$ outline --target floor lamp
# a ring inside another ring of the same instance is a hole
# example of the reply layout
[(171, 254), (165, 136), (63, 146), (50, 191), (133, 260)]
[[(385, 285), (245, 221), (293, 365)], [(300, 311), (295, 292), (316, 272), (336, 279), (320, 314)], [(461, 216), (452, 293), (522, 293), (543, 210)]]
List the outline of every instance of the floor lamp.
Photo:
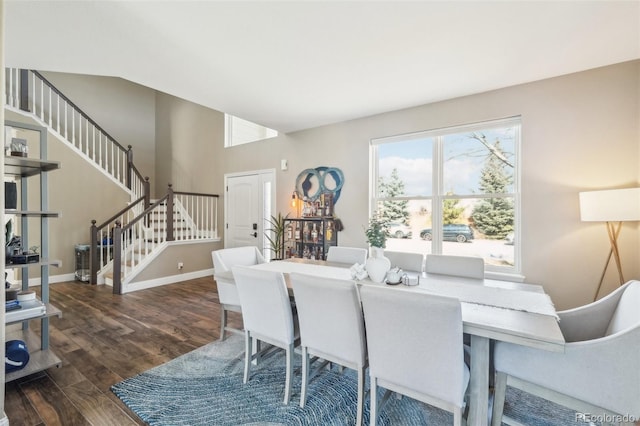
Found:
[(600, 291), (606, 271), (612, 256), (614, 257), (619, 277), (620, 286), (624, 283), (624, 279), (617, 241), (621, 230), (622, 222), (629, 221), (640, 221), (640, 188), (630, 188), (628, 189), (622, 189), (595, 191), (583, 192), (579, 193), (581, 218), (582, 221), (597, 221), (606, 223), (609, 239), (611, 247), (600, 280), (594, 299), (596, 300)]

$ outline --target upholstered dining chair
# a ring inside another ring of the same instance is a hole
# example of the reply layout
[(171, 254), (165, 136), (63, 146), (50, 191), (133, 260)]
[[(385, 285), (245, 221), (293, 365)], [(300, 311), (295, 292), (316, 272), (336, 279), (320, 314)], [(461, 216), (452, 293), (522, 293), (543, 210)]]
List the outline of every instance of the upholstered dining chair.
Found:
[(602, 299), (587, 305), (573, 309), (559, 312), (560, 320), (559, 324), (566, 342), (564, 353), (548, 351), (501, 342), (496, 342), (494, 350), (494, 363), (496, 372), (495, 393), (493, 409), (492, 425), (501, 425), (506, 386), (509, 385), (584, 413), (633, 417), (637, 421), (640, 417), (640, 281), (630, 281)]
[(233, 266), (240, 265), (248, 266), (266, 262), (257, 247), (251, 246), (240, 247), (223, 249), (212, 251), (212, 257), (214, 268), (214, 277), (217, 286), (221, 312), (221, 323), (220, 340), (224, 340), (227, 331), (235, 333), (242, 334), (242, 330), (236, 329), (228, 326), (228, 311), (242, 312), (236, 285), (233, 280), (231, 269)]
[(387, 389), (380, 408), (384, 405), (392, 391), (402, 394), (453, 413), (454, 425), (463, 425), (464, 398), (469, 380), (469, 371), (463, 359), (461, 304), (456, 298), (396, 291), (385, 288), (365, 285), (359, 289), (364, 313), (369, 362), (371, 403), (370, 408), (370, 425), (375, 426), (378, 413), (377, 390), (378, 385)]
[(425, 271), (430, 273), (480, 279), (484, 279), (484, 261), (481, 257), (427, 254), (426, 258)]
[(337, 246), (330, 246), (326, 259), (326, 260), (330, 262), (335, 262), (348, 264), (352, 265), (356, 263), (361, 264), (365, 264), (367, 257), (367, 249), (362, 248), (358, 248)]
[(310, 372), (310, 355), (326, 361), (313, 372), (313, 376), (322, 370), (327, 361), (356, 370), (358, 379), (357, 390), (357, 408), (356, 425), (362, 425), (363, 416), (366, 361), (366, 345), (362, 310), (356, 283), (352, 281), (332, 279), (316, 276), (291, 273), (290, 278), (295, 297), (300, 327), (300, 334), (302, 353), (302, 385), (300, 407), (305, 406)]
[[(259, 359), (266, 351), (270, 351), (269, 346), (260, 351), (260, 342), (264, 342), (276, 347), (284, 349), (286, 354), (286, 370), (284, 400), (284, 404), (288, 404), (290, 399), (293, 370), (293, 356), (297, 326), (293, 315), (284, 275), (280, 272), (258, 270), (243, 266), (234, 266), (232, 269), (242, 308), (245, 331), (245, 366), (243, 383), (249, 381), (251, 364), (254, 359)], [(256, 338), (257, 352), (253, 353), (252, 340)]]
[(383, 255), (390, 260), (392, 267), (398, 267), (401, 269), (408, 271), (412, 271), (422, 273), (424, 269), (424, 255), (420, 253), (414, 253), (393, 251), (389, 251), (385, 250)]

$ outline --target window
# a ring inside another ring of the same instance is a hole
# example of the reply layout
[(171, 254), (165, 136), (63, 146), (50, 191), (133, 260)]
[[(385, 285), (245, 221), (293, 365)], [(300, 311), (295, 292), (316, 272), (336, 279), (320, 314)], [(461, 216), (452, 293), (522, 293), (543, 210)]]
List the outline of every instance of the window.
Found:
[(225, 114), (225, 147), (230, 147), (274, 137), (278, 136), (278, 132), (274, 130), (232, 115)]
[(377, 139), (371, 141), (372, 170), (371, 183), (371, 209), (384, 217), (390, 223), (387, 250), (427, 253), (480, 256), (485, 260), (486, 270), (514, 274), (520, 272), (518, 227), (519, 215), (519, 170), (520, 118), (502, 120)]

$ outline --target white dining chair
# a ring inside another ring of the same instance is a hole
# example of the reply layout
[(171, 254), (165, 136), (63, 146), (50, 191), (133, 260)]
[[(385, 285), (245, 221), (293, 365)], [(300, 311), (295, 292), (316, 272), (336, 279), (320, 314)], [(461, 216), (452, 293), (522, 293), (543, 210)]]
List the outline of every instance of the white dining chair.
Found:
[(425, 266), (425, 271), (429, 273), (454, 276), (480, 279), (484, 279), (484, 261), (481, 257), (427, 254)]
[[(302, 355), (302, 385), (300, 407), (305, 405), (310, 377), (318, 374), (329, 361), (356, 370), (358, 379), (357, 388), (357, 408), (356, 425), (362, 425), (364, 401), (365, 371), (367, 366), (365, 334), (362, 310), (356, 283), (352, 281), (331, 279), (325, 277), (291, 273), (290, 278), (295, 298), (299, 320)], [(314, 372), (310, 372), (310, 356), (325, 360)]]
[[(293, 356), (295, 340), (298, 328), (294, 319), (284, 276), (281, 272), (277, 272), (253, 269), (245, 266), (234, 266), (232, 269), (242, 308), (245, 332), (245, 365), (243, 382), (247, 383), (249, 379), (252, 360), (258, 359), (272, 349), (266, 346), (260, 351), (260, 341), (285, 350), (286, 362), (284, 404), (288, 404), (290, 399), (293, 371)], [(258, 351), (254, 353), (252, 344), (255, 338)]]
[(361, 264), (365, 264), (367, 257), (367, 249), (361, 248), (348, 247), (336, 246), (330, 246), (326, 259), (328, 262), (332, 262), (343, 263), (352, 265), (356, 263)]
[(219, 340), (224, 340), (227, 331), (234, 333), (242, 334), (242, 330), (236, 329), (228, 326), (228, 311), (232, 311), (241, 313), (242, 311), (236, 285), (232, 278), (231, 267), (238, 265), (248, 266), (266, 262), (257, 247), (251, 246), (240, 247), (223, 249), (212, 251), (212, 257), (214, 269), (214, 279), (216, 282), (221, 312), (221, 327)]
[(560, 320), (559, 324), (566, 342), (563, 353), (547, 351), (503, 342), (495, 342), (494, 359), (496, 378), (492, 425), (501, 425), (506, 386), (509, 385), (584, 413), (600, 415), (640, 418), (640, 281), (630, 281), (602, 299), (587, 305), (558, 313)]
[[(461, 304), (457, 299), (423, 293), (402, 292), (391, 289), (365, 285), (359, 289), (364, 313), (369, 362), (371, 403), (370, 408), (370, 425), (375, 426), (379, 409), (383, 407), (393, 391), (453, 413), (454, 425), (462, 425), (465, 394), (469, 380), (469, 371), (463, 359)], [(378, 409), (377, 386), (388, 389)]]
[(391, 267), (397, 267), (405, 271), (410, 271), (415, 272), (422, 273), (424, 269), (424, 255), (420, 253), (415, 253), (392, 251), (384, 250), (384, 256), (388, 258), (391, 263)]

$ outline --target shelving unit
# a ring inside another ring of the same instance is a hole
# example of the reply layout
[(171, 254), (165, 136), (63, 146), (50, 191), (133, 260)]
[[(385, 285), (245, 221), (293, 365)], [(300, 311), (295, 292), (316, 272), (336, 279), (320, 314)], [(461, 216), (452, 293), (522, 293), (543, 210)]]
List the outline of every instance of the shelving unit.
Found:
[[(61, 261), (49, 258), (49, 219), (58, 217), (59, 213), (48, 210), (48, 172), (60, 169), (60, 162), (47, 160), (47, 132), (45, 128), (23, 123), (5, 121), (5, 126), (27, 131), (39, 132), (39, 148), (40, 158), (4, 156), (5, 175), (20, 178), (20, 190), (19, 194), (20, 204), (19, 209), (5, 209), (5, 215), (13, 215), (20, 218), (20, 235), (24, 244), (28, 245), (29, 237), (29, 218), (39, 219), (40, 231), (40, 250), (38, 262), (22, 264), (6, 262), (5, 269), (21, 269), (21, 287), (23, 291), (29, 290), (29, 268), (39, 266), (41, 283), (40, 299), (46, 308), (35, 310), (31, 315), (5, 315), (6, 333), (5, 340), (21, 340), (25, 342), (29, 351), (30, 359), (26, 367), (5, 375), (5, 383), (48, 368), (61, 365), (61, 360), (49, 347), (49, 319), (54, 316), (62, 316), (61, 311), (49, 303), (49, 268), (60, 266)], [(30, 178), (38, 178), (40, 185), (39, 207), (29, 206), (28, 185)], [(40, 320), (39, 335), (29, 328), (29, 321)]]
[(284, 226), (285, 230), (283, 235), (284, 259), (293, 257), (325, 260), (329, 247), (337, 245), (337, 232), (334, 217), (304, 217), (302, 218), (289, 218), (285, 219)]

